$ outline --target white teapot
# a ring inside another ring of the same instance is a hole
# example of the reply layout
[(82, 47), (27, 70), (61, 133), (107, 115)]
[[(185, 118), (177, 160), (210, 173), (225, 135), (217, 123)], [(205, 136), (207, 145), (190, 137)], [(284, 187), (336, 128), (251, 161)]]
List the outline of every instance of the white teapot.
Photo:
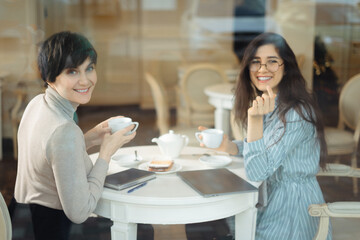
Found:
[(153, 138), (152, 141), (157, 143), (163, 155), (164, 155), (168, 156), (172, 158), (176, 158), (179, 157), (180, 153), (185, 146), (187, 146), (189, 139), (186, 135), (175, 134), (173, 130), (169, 130), (169, 133), (163, 135), (158, 138)]

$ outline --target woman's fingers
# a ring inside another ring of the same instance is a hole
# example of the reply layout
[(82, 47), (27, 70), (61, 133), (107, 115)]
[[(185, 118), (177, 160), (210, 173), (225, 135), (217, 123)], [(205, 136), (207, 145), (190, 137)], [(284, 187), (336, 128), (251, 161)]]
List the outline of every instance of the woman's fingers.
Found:
[(255, 100), (253, 100), (253, 103), (252, 108), (256, 109), (257, 111), (258, 106), (258, 102)]
[(276, 94), (274, 94), (272, 88), (269, 86), (267, 86), (267, 90), (269, 97), (270, 102), (269, 103), (269, 110), (270, 112), (274, 110), (275, 108), (275, 104)]
[(131, 141), (136, 135), (136, 131), (129, 135), (125, 134), (131, 130), (133, 126), (129, 126), (116, 132), (113, 134), (107, 133), (104, 135), (104, 139), (100, 147), (100, 152), (99, 156), (109, 162), (110, 161), (110, 157), (121, 147), (125, 144)]
[(264, 99), (262, 97), (258, 96), (256, 97), (257, 105), (257, 111), (259, 115), (263, 115), (264, 113)]
[(131, 131), (133, 129), (133, 125), (131, 125), (118, 131), (113, 134), (115, 140), (112, 140), (116, 142), (116, 144), (119, 144), (119, 148), (120, 147), (126, 143), (127, 143), (133, 139), (136, 135), (136, 131), (128, 135), (127, 133)]
[(209, 128), (202, 126), (198, 126), (198, 130), (201, 131), (203, 131)]
[(268, 85), (266, 86), (269, 97), (272, 98), (274, 97), (274, 94), (272, 88)]
[(118, 131), (122, 133), (122, 135), (126, 135), (129, 131), (130, 133), (134, 127), (133, 123), (132, 125), (130, 125)]
[(255, 100), (253, 100), (253, 104), (252, 105), (248, 110), (248, 115), (251, 116), (257, 115), (257, 101)]
[(262, 93), (262, 98), (264, 103), (263, 112), (265, 114), (269, 112), (270, 112), (270, 99), (269, 95), (264, 93), (263, 95)]
[(248, 114), (253, 116), (258, 115), (264, 115), (268, 113), (273, 111), (275, 108), (275, 102), (276, 94), (273, 93), (273, 91), (270, 86), (267, 86), (267, 93), (263, 93), (262, 96), (257, 96), (255, 100), (253, 100), (253, 104), (251, 108), (249, 108), (248, 113)]

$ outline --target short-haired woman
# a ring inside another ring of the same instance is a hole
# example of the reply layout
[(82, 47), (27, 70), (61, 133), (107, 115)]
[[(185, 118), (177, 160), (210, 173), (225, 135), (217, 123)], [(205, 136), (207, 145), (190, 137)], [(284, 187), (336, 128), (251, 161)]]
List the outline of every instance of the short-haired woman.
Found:
[[(80, 34), (68, 32), (60, 32), (51, 36), (41, 44), (38, 60), (38, 65), (41, 75), (46, 87), (46, 91), (32, 99), (26, 108), (20, 123), (18, 134), (18, 169), (15, 190), (15, 198), (17, 202), (30, 204), (35, 240), (47, 239), (58, 240), (68, 239), (72, 222), (81, 223), (85, 221), (94, 210), (101, 195), (110, 159), (116, 150), (133, 139), (136, 133), (127, 136), (124, 134), (131, 130), (132, 125), (111, 135), (107, 120), (106, 120), (84, 134), (73, 120), (74, 114), (78, 106), (89, 102), (97, 81), (96, 67), (97, 53), (88, 40)], [(86, 152), (88, 148), (100, 144), (99, 156), (94, 165)]]

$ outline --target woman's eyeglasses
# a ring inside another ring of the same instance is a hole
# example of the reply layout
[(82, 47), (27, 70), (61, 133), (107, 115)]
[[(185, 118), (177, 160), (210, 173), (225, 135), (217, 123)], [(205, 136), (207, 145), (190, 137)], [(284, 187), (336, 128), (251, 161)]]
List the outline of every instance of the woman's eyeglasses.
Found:
[(283, 65), (285, 63), (280, 64), (277, 60), (268, 60), (265, 64), (261, 64), (261, 61), (255, 60), (254, 60), (250, 62), (249, 67), (250, 71), (255, 72), (259, 71), (263, 65), (265, 66), (268, 71), (273, 73), (277, 71), (278, 71), (279, 67)]

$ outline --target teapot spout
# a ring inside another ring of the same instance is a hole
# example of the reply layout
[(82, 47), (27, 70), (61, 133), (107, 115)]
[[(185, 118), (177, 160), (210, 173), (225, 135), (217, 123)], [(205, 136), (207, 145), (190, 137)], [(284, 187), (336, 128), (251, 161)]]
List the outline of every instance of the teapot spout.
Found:
[(158, 143), (159, 138), (158, 140), (158, 138), (154, 138), (150, 141), (153, 142)]

